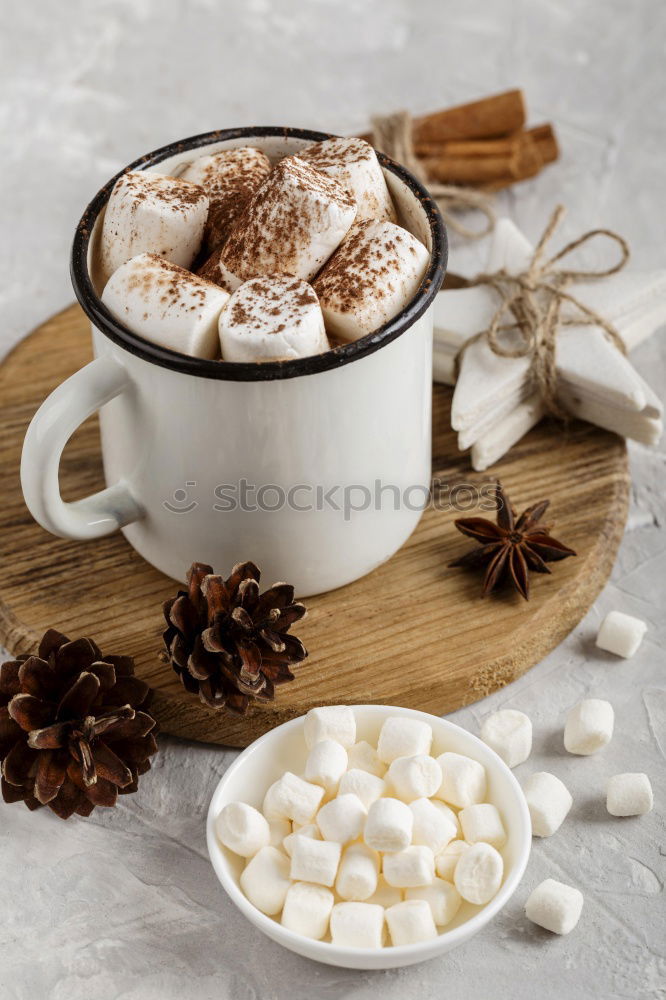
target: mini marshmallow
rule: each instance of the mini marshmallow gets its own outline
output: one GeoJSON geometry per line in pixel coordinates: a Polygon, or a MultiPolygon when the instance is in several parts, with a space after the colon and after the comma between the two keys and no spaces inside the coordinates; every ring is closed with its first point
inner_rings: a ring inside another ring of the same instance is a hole
{"type": "Polygon", "coordinates": [[[394,760],[400,757],[410,757],[420,755],[429,755],[432,739],[432,730],[429,724],[421,720],[402,716],[393,716],[385,719],[380,732],[377,749],[380,759],[387,764],[391,764],[394,760]]]}
{"type": "Polygon", "coordinates": [[[376,892],[380,862],[379,854],[363,843],[349,845],[343,853],[338,872],[335,887],[338,894],[343,900],[363,901],[367,900],[376,892]]]}
{"type": "Polygon", "coordinates": [[[319,940],[324,937],[328,929],[330,915],[334,904],[334,895],[330,890],[322,886],[300,882],[295,882],[290,887],[286,895],[281,920],[283,926],[295,932],[315,940],[319,940]]]}
{"type": "Polygon", "coordinates": [[[441,768],[434,758],[424,755],[418,755],[409,757],[399,757],[392,761],[387,772],[387,779],[391,785],[395,796],[408,803],[419,798],[428,798],[436,793],[441,784],[442,778],[441,768]]]}
{"type": "Polygon", "coordinates": [[[553,879],[549,878],[538,885],[531,893],[526,903],[525,912],[528,919],[547,930],[560,935],[568,934],[578,923],[583,907],[583,895],[579,890],[553,879]]]}
{"type": "Polygon", "coordinates": [[[408,888],[405,893],[405,899],[422,899],[426,901],[431,909],[435,924],[440,927],[445,926],[450,923],[456,915],[462,903],[462,899],[456,888],[448,881],[436,878],[431,886],[408,888]]]}
{"type": "Polygon", "coordinates": [[[451,809],[442,802],[432,801],[428,798],[420,798],[410,802],[410,809],[413,815],[413,827],[412,840],[414,844],[428,846],[436,856],[458,834],[459,826],[457,818],[451,809]]]}
{"type": "Polygon", "coordinates": [[[268,789],[264,799],[262,810],[268,820],[281,819],[291,819],[299,825],[307,824],[312,820],[320,804],[324,794],[323,788],[308,782],[288,771],[268,789]]]}
{"type": "Polygon", "coordinates": [[[473,759],[453,752],[445,752],[436,759],[442,770],[442,783],[437,793],[438,797],[459,808],[474,804],[482,803],[486,793],[486,777],[485,768],[480,763],[473,759]]]}
{"type": "Polygon", "coordinates": [[[146,171],[126,171],[116,182],[107,203],[103,221],[100,245],[100,266],[103,284],[125,262],[145,252],[153,253],[183,268],[189,268],[200,248],[209,207],[209,200],[203,188],[187,181],[146,171]]]}
{"type": "Polygon", "coordinates": [[[348,768],[351,769],[365,771],[377,777],[382,778],[386,771],[386,766],[380,759],[375,748],[365,741],[360,741],[350,748],[348,752],[348,768]]]}
{"type": "Polygon", "coordinates": [[[393,905],[403,900],[403,891],[396,887],[390,886],[383,875],[379,874],[377,882],[377,888],[375,892],[367,901],[378,904],[386,908],[393,905]]]}
{"type": "Polygon", "coordinates": [[[464,838],[470,844],[481,842],[488,843],[497,848],[503,846],[506,841],[506,833],[501,816],[495,805],[490,803],[481,803],[464,807],[460,812],[459,817],[464,838]]]}
{"type": "Polygon", "coordinates": [[[413,823],[413,814],[408,805],[394,798],[386,797],[377,800],[369,807],[365,827],[364,838],[367,845],[379,851],[397,852],[405,849],[411,842],[413,823]]]}
{"type": "Polygon", "coordinates": [[[317,814],[317,824],[325,841],[334,841],[344,844],[356,839],[360,836],[366,821],[367,811],[358,797],[351,793],[339,795],[323,806],[317,814]]]}
{"type": "Polygon", "coordinates": [[[284,839],[292,833],[292,826],[291,822],[285,819],[269,820],[269,845],[277,847],[283,846],[284,839]]]}
{"type": "Polygon", "coordinates": [[[322,786],[328,795],[336,794],[341,779],[347,768],[347,752],[342,745],[333,740],[327,739],[319,742],[311,749],[306,762],[305,771],[305,777],[307,781],[322,786]]]}
{"type": "Polygon", "coordinates": [[[435,877],[434,856],[430,848],[423,845],[415,845],[393,854],[384,855],[382,868],[384,876],[389,885],[400,888],[417,887],[429,885],[433,883],[435,877]]]}
{"type": "Polygon", "coordinates": [[[260,812],[248,804],[240,802],[232,802],[225,806],[215,820],[215,831],[220,841],[229,849],[240,856],[248,858],[253,856],[263,847],[268,846],[270,839],[270,831],[268,821],[260,812]]]}
{"type": "Polygon", "coordinates": [[[321,884],[330,888],[334,885],[341,854],[341,844],[336,842],[315,840],[311,838],[297,835],[293,840],[292,845],[290,876],[292,880],[321,884]]]}
{"type": "Polygon", "coordinates": [[[262,912],[270,916],[279,913],[283,906],[285,898],[290,886],[289,871],[289,860],[281,851],[271,846],[265,846],[248,862],[240,877],[240,886],[249,901],[262,912]]]}
{"type": "Polygon", "coordinates": [[[567,717],[564,733],[564,746],[569,753],[580,755],[592,755],[608,744],[612,736],[614,723],[614,713],[611,704],[607,701],[599,699],[585,699],[572,708],[567,717]]]}
{"type": "Polygon", "coordinates": [[[386,921],[388,926],[392,944],[396,946],[412,944],[432,939],[437,936],[437,931],[429,903],[421,899],[409,899],[388,908],[385,912],[386,921]]]}
{"type": "Polygon", "coordinates": [[[533,835],[541,837],[550,837],[558,830],[571,808],[573,800],[568,790],[561,780],[554,775],[547,772],[536,772],[529,777],[522,788],[526,799],[530,814],[533,835]]]}
{"type": "Polygon", "coordinates": [[[229,295],[223,289],[152,253],[143,253],[126,261],[115,271],[106,284],[101,297],[102,301],[115,318],[136,333],[152,342],[181,353],[211,360],[219,356],[218,320],[229,299],[229,295]]]}
{"type": "Polygon", "coordinates": [[[355,794],[361,801],[367,810],[374,801],[386,794],[386,783],[382,778],[360,769],[354,768],[347,771],[340,780],[339,795],[350,793],[355,794]]]}
{"type": "Polygon", "coordinates": [[[382,170],[373,147],[362,139],[354,138],[335,137],[312,145],[299,152],[299,157],[320,172],[336,179],[353,198],[357,207],[356,223],[365,220],[383,220],[396,221],[396,215],[382,170]]]}
{"type": "Polygon", "coordinates": [[[304,725],[304,737],[308,749],[312,749],[316,743],[326,739],[334,740],[347,749],[353,746],[356,740],[356,719],[352,708],[344,705],[335,705],[311,709],[306,715],[304,725]]]}
{"type": "Polygon", "coordinates": [[[647,775],[643,773],[625,773],[615,775],[609,778],[607,784],[607,809],[610,814],[617,817],[623,817],[643,815],[651,811],[653,807],[653,794],[651,784],[647,775]]]}
{"type": "Polygon", "coordinates": [[[383,944],[384,918],[384,908],[380,905],[363,902],[341,902],[334,905],[330,919],[330,926],[332,943],[337,946],[353,948],[381,948],[383,944]]]}
{"type": "Polygon", "coordinates": [[[480,732],[480,738],[498,754],[509,767],[513,768],[522,763],[529,757],[532,745],[532,724],[530,719],[522,712],[510,709],[505,709],[492,714],[483,722],[480,732]]]}
{"type": "Polygon", "coordinates": [[[487,903],[495,896],[501,884],[503,876],[503,858],[496,849],[487,843],[480,842],[468,847],[460,856],[454,872],[454,884],[462,898],[473,904],[480,905],[487,903]]]}
{"type": "Polygon", "coordinates": [[[453,881],[455,869],[462,853],[470,846],[464,840],[453,840],[441,851],[435,856],[435,867],[437,876],[449,882],[453,881]]]}
{"type": "Polygon", "coordinates": [[[428,251],[412,234],[391,222],[365,221],[355,226],[312,283],[321,304],[327,331],[343,341],[352,342],[377,329],[395,317],[414,297],[426,272],[430,258],[428,251]]]}
{"type": "Polygon", "coordinates": [[[280,274],[270,274],[246,281],[235,291],[219,317],[219,338],[223,360],[233,362],[261,362],[299,358],[321,353],[329,349],[322,312],[316,295],[310,285],[300,279],[280,274]]]}
{"type": "Polygon", "coordinates": [[[302,836],[321,841],[322,837],[318,828],[315,823],[304,825],[296,829],[285,837],[282,843],[282,847],[289,857],[291,857],[293,848],[294,839],[298,836],[302,836]]]}
{"type": "Polygon", "coordinates": [[[605,618],[599,629],[596,641],[597,647],[621,657],[630,658],[636,653],[641,644],[647,629],[646,623],[637,618],[618,611],[611,611],[605,618]]]}

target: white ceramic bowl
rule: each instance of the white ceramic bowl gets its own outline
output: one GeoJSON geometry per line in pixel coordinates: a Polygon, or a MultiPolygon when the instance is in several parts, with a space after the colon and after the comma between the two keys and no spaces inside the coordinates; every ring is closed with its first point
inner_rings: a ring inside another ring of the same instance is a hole
{"type": "Polygon", "coordinates": [[[420,711],[381,705],[354,706],[357,724],[357,738],[376,744],[382,723],[389,716],[407,716],[429,722],[434,732],[433,755],[452,750],[478,760],[486,769],[488,777],[488,798],[500,808],[508,836],[502,852],[505,865],[504,881],[496,896],[484,907],[464,903],[454,920],[436,939],[416,944],[378,949],[355,949],[337,946],[327,941],[314,941],[285,928],[276,920],[263,914],[251,904],[240,889],[239,880],[244,864],[243,860],[221,845],[214,832],[214,820],[224,806],[231,801],[243,801],[260,809],[266,789],[286,770],[303,773],[307,753],[303,734],[304,716],[281,725],[254,742],[230,766],[218,784],[211,801],[207,819],[207,845],[213,867],[223,887],[241,912],[257,927],[273,940],[298,954],[330,965],[361,969],[383,969],[410,965],[441,955],[468,940],[490,921],[507,902],[517,887],[525,870],[531,846],[531,828],[528,810],[521,788],[510,770],[495,752],[473,735],[455,724],[420,711]]]}

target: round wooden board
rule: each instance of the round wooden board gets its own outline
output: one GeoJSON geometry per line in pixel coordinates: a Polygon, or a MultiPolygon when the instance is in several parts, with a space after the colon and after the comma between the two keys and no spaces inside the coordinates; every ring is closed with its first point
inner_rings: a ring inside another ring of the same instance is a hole
{"type": "MultiPolygon", "coordinates": [[[[169,667],[160,661],[163,602],[177,586],[138,556],[120,533],[95,542],[71,542],[51,536],[33,521],[24,504],[19,483],[20,452],[26,426],[40,403],[54,387],[91,359],[89,325],[78,306],[71,306],[39,327],[10,354],[0,368],[0,464],[4,494],[0,517],[0,641],[14,654],[34,651],[42,632],[52,625],[72,637],[91,635],[104,651],[133,655],[139,675],[156,689],[154,710],[163,731],[189,739],[243,747],[272,727],[321,703],[391,703],[442,714],[479,699],[519,676],[558,644],[582,618],[608,578],[624,528],[628,506],[629,480],[625,445],[620,438],[585,424],[573,423],[566,434],[544,422],[523,439],[490,474],[472,473],[467,456],[458,452],[449,421],[451,389],[434,387],[433,475],[451,487],[465,483],[477,486],[499,475],[518,509],[548,496],[552,501],[549,522],[580,555],[555,565],[552,576],[534,576],[529,604],[511,591],[480,600],[480,576],[446,566],[472,544],[454,529],[455,510],[427,510],[414,534],[398,554],[367,577],[345,588],[308,600],[309,614],[297,631],[311,653],[292,684],[279,688],[274,704],[254,706],[244,718],[213,713],[184,691],[169,667]]],[[[94,492],[103,486],[96,418],[82,426],[66,448],[61,469],[62,492],[68,500],[94,492]]],[[[252,558],[254,553],[238,552],[238,560],[252,558]]]]}

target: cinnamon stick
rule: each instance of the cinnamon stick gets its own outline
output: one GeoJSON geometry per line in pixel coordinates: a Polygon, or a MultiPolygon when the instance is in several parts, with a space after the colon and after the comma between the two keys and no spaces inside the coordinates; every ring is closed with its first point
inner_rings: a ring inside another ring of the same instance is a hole
{"type": "Polygon", "coordinates": [[[452,155],[447,151],[442,154],[423,157],[422,162],[427,175],[430,179],[438,182],[477,185],[486,184],[501,180],[508,179],[512,182],[526,179],[537,174],[543,164],[539,146],[530,132],[521,132],[500,148],[491,143],[491,155],[482,155],[475,149],[472,155],[452,155]]]}

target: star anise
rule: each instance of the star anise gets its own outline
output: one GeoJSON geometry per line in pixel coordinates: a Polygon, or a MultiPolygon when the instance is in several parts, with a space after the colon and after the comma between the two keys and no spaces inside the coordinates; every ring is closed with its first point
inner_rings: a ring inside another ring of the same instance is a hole
{"type": "Polygon", "coordinates": [[[551,573],[546,563],[561,560],[577,553],[549,534],[550,528],[539,523],[549,505],[550,500],[543,500],[529,507],[518,517],[499,481],[496,488],[497,524],[485,518],[477,517],[456,519],[455,526],[459,531],[480,543],[481,547],[472,551],[453,561],[450,565],[476,569],[485,567],[482,596],[486,596],[503,582],[510,582],[525,599],[529,600],[529,572],[551,573]]]}

